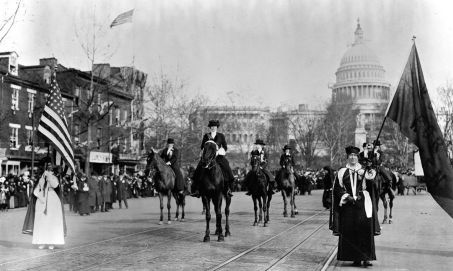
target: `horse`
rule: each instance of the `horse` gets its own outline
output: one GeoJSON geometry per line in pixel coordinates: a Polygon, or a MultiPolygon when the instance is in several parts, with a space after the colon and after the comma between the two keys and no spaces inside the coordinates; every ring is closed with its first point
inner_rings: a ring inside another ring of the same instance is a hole
{"type": "Polygon", "coordinates": [[[375,199],[376,209],[377,212],[379,208],[379,199],[381,199],[384,207],[384,216],[382,224],[388,223],[391,224],[392,222],[392,215],[393,201],[395,197],[393,190],[396,188],[397,178],[392,172],[383,166],[375,167],[367,163],[365,178],[372,180],[376,194],[375,199]],[[388,207],[387,204],[387,195],[388,197],[388,204],[390,208],[389,216],[387,216],[388,207]]]}
{"type": "Polygon", "coordinates": [[[218,241],[224,241],[224,237],[221,223],[222,217],[221,209],[223,197],[226,203],[225,210],[226,225],[225,226],[225,237],[230,236],[229,219],[231,199],[226,192],[224,188],[224,178],[222,170],[216,159],[218,145],[214,141],[209,140],[204,143],[202,157],[200,161],[199,174],[197,174],[199,191],[202,198],[202,202],[206,209],[206,230],[203,242],[210,242],[210,232],[209,225],[211,217],[210,210],[210,203],[212,200],[216,217],[216,229],[215,234],[218,235],[218,241]]]}
{"type": "Polygon", "coordinates": [[[178,193],[175,189],[175,174],[172,168],[165,163],[162,158],[158,155],[156,151],[152,149],[148,155],[147,160],[147,164],[146,168],[149,172],[148,177],[152,178],[154,182],[154,188],[158,193],[160,204],[160,218],[159,225],[163,224],[163,197],[167,195],[168,222],[166,223],[171,224],[171,202],[172,194],[175,198],[177,207],[177,211],[175,220],[178,220],[179,212],[179,207],[183,208],[182,209],[182,216],[180,221],[184,221],[184,215],[185,195],[178,193]]]}
{"type": "Polygon", "coordinates": [[[284,209],[283,216],[286,217],[288,216],[287,207],[287,201],[289,197],[290,203],[291,212],[291,216],[293,219],[298,212],[295,202],[295,178],[292,166],[288,157],[284,161],[284,167],[280,169],[277,174],[278,180],[280,184],[281,192],[283,198],[284,204],[284,209]]]}
{"type": "Polygon", "coordinates": [[[260,167],[260,160],[261,160],[259,155],[252,155],[251,160],[251,164],[252,168],[248,177],[248,186],[253,200],[255,217],[254,221],[253,226],[257,226],[258,224],[262,222],[263,214],[264,211],[264,222],[263,226],[266,227],[269,222],[269,212],[270,204],[272,197],[272,190],[269,185],[269,182],[266,176],[260,167]],[[257,200],[259,205],[259,219],[258,221],[257,208],[257,200]]]}

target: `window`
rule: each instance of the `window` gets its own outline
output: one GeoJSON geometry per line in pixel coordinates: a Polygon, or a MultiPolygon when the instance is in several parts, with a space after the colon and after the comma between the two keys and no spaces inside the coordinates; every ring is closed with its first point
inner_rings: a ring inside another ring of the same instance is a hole
{"type": "Polygon", "coordinates": [[[34,110],[34,106],[35,100],[36,91],[35,90],[27,89],[28,95],[28,113],[30,119],[34,110]]]}
{"type": "Polygon", "coordinates": [[[115,121],[115,125],[118,126],[120,125],[120,109],[118,108],[114,109],[116,110],[115,121]]]}
{"type": "Polygon", "coordinates": [[[10,122],[9,127],[11,128],[10,133],[10,148],[13,149],[17,149],[21,146],[18,143],[18,133],[20,126],[21,125],[15,124],[11,124],[10,122]]]}
{"type": "Polygon", "coordinates": [[[127,122],[128,112],[127,110],[124,110],[123,113],[122,125],[123,125],[127,122]]]}
{"type": "Polygon", "coordinates": [[[80,126],[79,124],[75,124],[74,127],[74,131],[73,136],[74,134],[74,139],[75,143],[79,143],[80,126]]]}
{"type": "Polygon", "coordinates": [[[80,87],[76,87],[74,90],[74,98],[75,96],[74,101],[75,105],[79,106],[79,99],[81,91],[80,87]]]}
{"type": "Polygon", "coordinates": [[[109,125],[112,125],[113,123],[113,110],[109,110],[109,125]]]}
{"type": "Polygon", "coordinates": [[[127,151],[128,142],[128,138],[126,136],[124,139],[124,147],[123,152],[126,153],[127,151]]]}
{"type": "Polygon", "coordinates": [[[12,104],[11,109],[14,110],[19,110],[19,95],[20,87],[15,85],[11,85],[12,89],[12,96],[11,101],[12,99],[12,104]]]}
{"type": "Polygon", "coordinates": [[[31,126],[25,126],[26,132],[27,147],[28,146],[34,145],[33,144],[33,131],[31,126]]]}

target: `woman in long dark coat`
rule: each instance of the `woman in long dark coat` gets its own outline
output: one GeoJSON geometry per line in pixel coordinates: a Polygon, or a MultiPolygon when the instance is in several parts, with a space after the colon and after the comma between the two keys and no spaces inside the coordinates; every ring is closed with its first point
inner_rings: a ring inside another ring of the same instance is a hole
{"type": "Polygon", "coordinates": [[[332,189],[334,177],[333,171],[331,167],[330,166],[326,166],[322,169],[324,170],[323,185],[324,190],[323,195],[322,201],[323,205],[326,209],[330,209],[332,201],[331,202],[332,196],[332,189]]]}
{"type": "Polygon", "coordinates": [[[78,192],[77,190],[78,197],[79,209],[78,207],[79,213],[82,217],[84,214],[89,215],[90,215],[89,194],[89,187],[87,181],[86,175],[82,174],[80,178],[77,182],[78,182],[78,192]]]}
{"type": "Polygon", "coordinates": [[[370,261],[376,260],[374,237],[374,229],[373,216],[376,214],[373,211],[373,202],[370,195],[372,191],[372,183],[364,178],[365,171],[358,162],[358,155],[360,150],[356,147],[350,146],[346,148],[348,160],[346,167],[340,169],[334,183],[334,206],[336,206],[338,211],[338,226],[339,238],[337,259],[343,261],[353,261],[353,266],[360,266],[362,261],[364,266],[371,266],[370,261]]]}

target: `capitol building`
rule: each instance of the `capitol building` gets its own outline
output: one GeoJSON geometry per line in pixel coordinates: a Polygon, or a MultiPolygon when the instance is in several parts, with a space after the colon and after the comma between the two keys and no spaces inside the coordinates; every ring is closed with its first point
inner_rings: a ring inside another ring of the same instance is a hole
{"type": "Polygon", "coordinates": [[[346,51],[341,60],[340,65],[336,72],[336,82],[331,86],[332,90],[332,100],[340,104],[350,104],[353,110],[357,113],[355,137],[355,146],[361,146],[364,141],[368,142],[373,141],[376,137],[383,119],[383,115],[390,98],[390,85],[385,79],[385,71],[378,58],[375,54],[366,44],[364,38],[364,32],[361,27],[359,20],[354,34],[355,38],[350,48],[346,51]]]}

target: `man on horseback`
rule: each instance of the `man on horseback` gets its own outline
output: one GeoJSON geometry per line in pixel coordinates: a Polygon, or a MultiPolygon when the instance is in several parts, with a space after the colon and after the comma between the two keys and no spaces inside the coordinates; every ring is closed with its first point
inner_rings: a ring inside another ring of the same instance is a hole
{"type": "MultiPolygon", "coordinates": [[[[294,174],[294,168],[295,164],[294,159],[291,153],[291,149],[292,149],[289,145],[285,145],[283,149],[283,153],[280,158],[280,164],[281,168],[280,171],[288,166],[292,166],[287,170],[290,170],[291,173],[294,174]]],[[[277,184],[277,189],[280,190],[281,190],[281,181],[278,177],[281,175],[277,173],[277,179],[276,178],[277,184]]]]}
{"type": "Polygon", "coordinates": [[[175,189],[179,194],[183,194],[185,186],[179,163],[179,151],[178,149],[174,147],[174,139],[168,137],[167,142],[167,147],[163,149],[160,155],[160,156],[168,166],[172,169],[175,174],[175,189]]]}
{"type": "MultiPolygon", "coordinates": [[[[275,181],[273,176],[271,172],[267,169],[268,161],[267,153],[264,149],[265,144],[263,140],[259,139],[256,139],[255,145],[255,149],[251,151],[251,159],[255,156],[259,156],[260,160],[260,168],[266,177],[272,190],[275,188],[275,181]]],[[[249,174],[251,174],[251,170],[245,178],[245,183],[248,193],[247,191],[246,195],[251,195],[251,193],[249,187],[249,174]]]]}
{"type": "MultiPolygon", "coordinates": [[[[218,163],[222,170],[224,177],[224,187],[226,192],[228,196],[232,197],[231,187],[234,182],[234,177],[228,161],[225,156],[227,149],[227,145],[224,134],[216,132],[219,126],[220,126],[220,122],[217,120],[209,120],[208,126],[211,132],[204,134],[201,145],[201,150],[203,150],[205,143],[210,140],[214,141],[217,145],[218,149],[216,158],[216,162],[218,163]]],[[[200,197],[198,186],[198,182],[200,167],[200,162],[195,171],[194,175],[194,179],[192,184],[192,188],[193,194],[190,196],[200,197]]]]}

